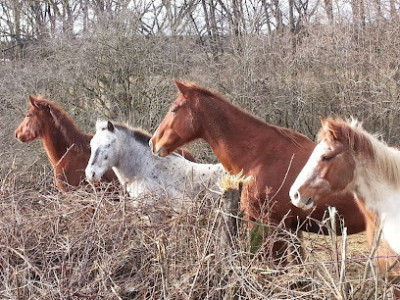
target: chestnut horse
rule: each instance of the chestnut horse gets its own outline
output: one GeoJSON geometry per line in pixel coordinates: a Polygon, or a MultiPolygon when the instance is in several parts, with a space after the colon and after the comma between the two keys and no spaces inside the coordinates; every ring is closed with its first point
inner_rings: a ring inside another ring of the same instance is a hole
{"type": "MultiPolygon", "coordinates": [[[[291,202],[302,209],[308,209],[330,194],[346,190],[353,193],[358,201],[366,219],[367,238],[371,247],[377,239],[377,234],[381,228],[382,233],[377,250],[378,257],[377,261],[379,270],[383,273],[388,272],[389,277],[398,277],[400,273],[399,255],[400,251],[400,209],[400,152],[380,141],[375,137],[364,130],[358,121],[346,122],[340,119],[331,119],[321,119],[322,127],[319,132],[318,137],[319,142],[303,169],[299,174],[290,191],[291,202]]],[[[400,291],[395,291],[396,295],[400,297],[400,291]]]]}
{"type": "MultiPolygon", "coordinates": [[[[297,233],[297,229],[317,233],[321,232],[320,221],[324,219],[328,206],[335,206],[339,213],[343,217],[349,233],[358,233],[365,229],[364,218],[350,194],[331,196],[320,201],[312,213],[307,213],[291,204],[288,193],[291,185],[312,152],[315,145],[310,139],[294,131],[269,124],[250,114],[225,100],[222,96],[192,83],[185,83],[174,81],[180,93],[165,117],[152,137],[151,146],[154,154],[162,157],[167,155],[184,144],[199,138],[204,139],[211,147],[219,160],[227,170],[233,174],[238,174],[241,170],[245,176],[252,176],[253,180],[249,181],[243,188],[241,206],[250,220],[259,220],[266,224],[277,225],[283,220],[283,224],[287,230],[291,230],[297,233]]],[[[289,245],[282,239],[273,245],[273,256],[277,258],[283,257],[289,245]]],[[[339,224],[336,232],[341,233],[339,224]]]]}
{"type": "MultiPolygon", "coordinates": [[[[66,192],[70,186],[78,186],[85,178],[85,168],[90,156],[90,141],[93,135],[83,134],[68,115],[52,101],[30,95],[29,98],[31,106],[26,113],[25,118],[15,131],[16,138],[22,142],[30,142],[37,139],[41,139],[45,150],[54,169],[55,184],[61,191],[66,192]]],[[[118,179],[112,171],[105,174],[103,180],[110,182],[118,179]]]]}

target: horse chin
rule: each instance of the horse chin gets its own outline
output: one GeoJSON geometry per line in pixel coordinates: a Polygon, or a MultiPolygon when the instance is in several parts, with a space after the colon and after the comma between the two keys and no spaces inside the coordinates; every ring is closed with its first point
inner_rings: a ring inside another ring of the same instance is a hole
{"type": "Polygon", "coordinates": [[[19,142],[23,143],[32,141],[34,139],[30,139],[24,136],[20,136],[16,137],[19,142]]]}
{"type": "Polygon", "coordinates": [[[314,204],[314,202],[312,198],[311,197],[307,199],[304,199],[304,206],[301,208],[304,210],[311,210],[309,209],[313,208],[314,204]]]}
{"type": "Polygon", "coordinates": [[[169,153],[164,147],[161,149],[162,150],[158,152],[158,156],[161,157],[165,157],[169,155],[169,153]]]}
{"type": "Polygon", "coordinates": [[[96,178],[98,177],[94,178],[86,178],[87,181],[91,184],[98,184],[100,182],[100,178],[96,178]]]}

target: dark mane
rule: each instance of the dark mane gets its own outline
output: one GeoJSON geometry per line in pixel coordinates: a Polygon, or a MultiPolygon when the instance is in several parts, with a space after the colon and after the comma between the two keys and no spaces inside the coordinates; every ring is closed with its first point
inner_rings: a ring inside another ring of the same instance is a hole
{"type": "Polygon", "coordinates": [[[147,131],[139,128],[133,128],[127,125],[119,123],[113,123],[116,129],[126,132],[131,136],[137,141],[143,145],[148,147],[151,136],[147,131]]]}
{"type": "Polygon", "coordinates": [[[48,108],[50,113],[53,118],[54,123],[57,129],[59,129],[68,144],[70,145],[74,144],[81,149],[88,147],[88,141],[92,136],[83,133],[77,126],[67,113],[63,110],[56,104],[52,101],[40,97],[36,98],[36,103],[42,108],[48,108]]]}

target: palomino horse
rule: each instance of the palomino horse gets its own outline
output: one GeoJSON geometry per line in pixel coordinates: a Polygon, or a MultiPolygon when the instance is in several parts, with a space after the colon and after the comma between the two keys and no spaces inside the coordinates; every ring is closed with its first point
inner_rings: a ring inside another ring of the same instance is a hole
{"type": "MultiPolygon", "coordinates": [[[[78,186],[85,177],[84,170],[89,159],[90,155],[90,140],[93,136],[82,133],[69,116],[53,102],[48,100],[33,96],[29,96],[31,106],[28,110],[25,118],[15,131],[16,138],[23,142],[29,142],[37,139],[41,139],[45,150],[54,169],[54,174],[56,186],[62,191],[66,192],[69,186],[78,186]]],[[[103,179],[110,182],[117,179],[113,172],[109,172],[104,175],[103,179]]]]}
{"type": "Polygon", "coordinates": [[[227,173],[221,164],[201,164],[192,162],[175,153],[167,158],[160,158],[153,156],[148,145],[152,136],[142,130],[107,121],[96,121],[96,132],[90,143],[92,152],[86,171],[87,181],[96,182],[108,170],[113,169],[121,184],[125,186],[130,196],[135,197],[146,194],[156,194],[164,199],[179,198],[174,200],[173,207],[182,206],[182,202],[179,203],[179,199],[188,198],[192,199],[202,191],[208,192],[216,197],[220,194],[215,192],[219,179],[227,173]]]}
{"type": "Polygon", "coordinates": [[[390,276],[400,276],[400,267],[397,256],[400,252],[400,240],[399,236],[400,228],[400,152],[388,146],[364,130],[357,121],[348,122],[338,119],[321,119],[322,125],[318,135],[319,144],[317,145],[303,169],[299,174],[290,191],[291,200],[294,205],[307,210],[331,194],[346,190],[354,194],[365,216],[368,242],[372,245],[380,226],[382,230],[381,241],[377,249],[379,270],[383,273],[387,271],[390,276]]]}
{"type": "MultiPolygon", "coordinates": [[[[343,217],[349,233],[357,233],[366,229],[363,216],[349,194],[332,196],[320,201],[313,212],[308,213],[292,205],[288,196],[289,189],[297,175],[306,162],[315,145],[310,139],[294,131],[268,124],[258,118],[231,104],[218,94],[191,83],[183,83],[174,81],[180,93],[152,138],[151,145],[154,154],[163,157],[167,155],[182,145],[198,138],[204,139],[211,147],[219,160],[229,172],[236,174],[243,170],[243,176],[252,176],[253,180],[248,182],[243,188],[242,201],[241,205],[248,217],[253,220],[258,220],[271,225],[277,225],[283,220],[286,229],[295,231],[299,229],[318,233],[322,231],[319,222],[324,219],[328,206],[335,206],[339,213],[343,217]]],[[[273,244],[273,256],[279,258],[283,256],[288,245],[283,239],[273,244]]],[[[340,234],[340,225],[336,230],[340,234]]]]}

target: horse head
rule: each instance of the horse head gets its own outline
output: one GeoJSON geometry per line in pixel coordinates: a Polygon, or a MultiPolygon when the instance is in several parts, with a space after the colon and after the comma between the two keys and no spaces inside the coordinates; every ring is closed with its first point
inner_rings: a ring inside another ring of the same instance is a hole
{"type": "Polygon", "coordinates": [[[320,140],[308,160],[291,187],[289,194],[293,205],[305,209],[311,208],[318,200],[335,193],[345,191],[354,179],[356,166],[354,152],[354,142],[350,142],[346,122],[329,119],[325,120],[321,119],[322,127],[318,135],[320,140]]]}
{"type": "Polygon", "coordinates": [[[105,172],[112,168],[116,163],[118,155],[115,145],[117,142],[117,138],[115,134],[115,128],[113,123],[109,121],[96,121],[96,132],[90,142],[91,151],[91,155],[87,166],[85,170],[86,177],[89,182],[98,182],[105,172]]]}
{"type": "Polygon", "coordinates": [[[29,98],[31,106],[26,113],[24,120],[20,124],[15,131],[16,138],[22,142],[29,142],[42,137],[44,132],[47,128],[46,125],[50,118],[52,120],[50,105],[42,98],[30,95],[29,98]]]}
{"type": "Polygon", "coordinates": [[[154,155],[162,157],[166,156],[188,142],[193,140],[198,137],[199,127],[198,123],[194,121],[195,114],[194,112],[194,108],[197,98],[192,85],[174,81],[179,91],[179,95],[172,104],[167,114],[159,126],[149,142],[151,148],[154,155]]]}

